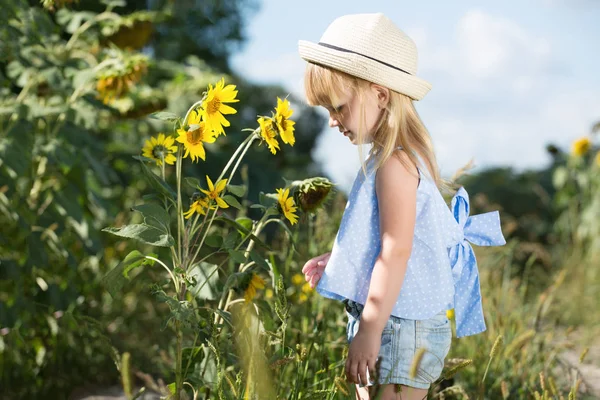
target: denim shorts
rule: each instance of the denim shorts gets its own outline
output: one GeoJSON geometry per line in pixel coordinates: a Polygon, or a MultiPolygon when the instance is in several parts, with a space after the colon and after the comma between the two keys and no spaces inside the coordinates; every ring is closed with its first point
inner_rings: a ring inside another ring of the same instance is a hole
{"type": "MultiPolygon", "coordinates": [[[[378,370],[375,377],[371,376],[372,384],[399,384],[420,389],[428,389],[433,382],[441,375],[445,360],[450,348],[452,337],[451,327],[445,309],[432,318],[425,320],[412,320],[390,316],[382,333],[380,350],[378,357],[378,370]],[[416,354],[420,348],[426,349],[417,368],[415,377],[410,377],[410,369],[416,354]]],[[[344,300],[348,317],[347,333],[348,343],[350,343],[358,331],[363,305],[352,301],[344,300]]]]}

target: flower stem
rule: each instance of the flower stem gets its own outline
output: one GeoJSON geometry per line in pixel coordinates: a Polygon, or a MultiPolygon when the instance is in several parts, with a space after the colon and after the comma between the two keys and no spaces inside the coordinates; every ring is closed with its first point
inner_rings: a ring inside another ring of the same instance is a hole
{"type": "Polygon", "coordinates": [[[150,256],[143,256],[147,259],[149,259],[159,263],[169,274],[170,275],[175,287],[176,293],[180,292],[178,291],[179,288],[178,281],[171,271],[168,267],[166,267],[168,266],[158,259],[150,256]]]}
{"type": "Polygon", "coordinates": [[[182,212],[181,189],[181,180],[182,158],[182,148],[183,147],[179,146],[177,157],[176,166],[177,193],[177,220],[178,230],[177,234],[178,246],[178,258],[180,263],[183,264],[182,251],[182,212]]]}
{"type": "MultiPolygon", "coordinates": [[[[226,300],[223,296],[219,303],[218,309],[224,310],[228,308],[232,300],[233,294],[232,290],[228,290],[226,300]]],[[[257,224],[255,230],[251,233],[256,237],[265,226],[265,220],[267,216],[266,212],[261,219],[257,224]]],[[[255,242],[254,240],[250,240],[244,254],[246,258],[254,246],[255,242]]],[[[215,325],[218,325],[221,321],[221,316],[216,314],[215,319],[215,325]]],[[[240,264],[240,273],[243,269],[246,264],[240,264]]]]}
{"type": "Polygon", "coordinates": [[[176,386],[174,400],[180,400],[180,393],[182,389],[183,384],[182,367],[182,348],[183,336],[181,328],[181,323],[178,319],[175,323],[176,335],[177,340],[176,345],[176,386]]]}

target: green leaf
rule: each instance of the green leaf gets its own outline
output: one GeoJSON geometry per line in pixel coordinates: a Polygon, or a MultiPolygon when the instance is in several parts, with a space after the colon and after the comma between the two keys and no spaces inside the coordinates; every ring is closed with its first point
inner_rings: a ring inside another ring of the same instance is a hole
{"type": "MultiPolygon", "coordinates": [[[[143,161],[141,164],[143,171],[151,186],[156,190],[174,203],[174,199],[176,198],[176,193],[162,178],[150,171],[143,161]]],[[[134,157],[140,161],[141,157],[134,156],[134,157]]]]}
{"type": "Polygon", "coordinates": [[[194,189],[197,189],[201,187],[199,179],[192,177],[184,177],[183,179],[185,183],[189,186],[194,189]]]}
{"type": "Polygon", "coordinates": [[[276,204],[277,202],[277,195],[275,194],[265,194],[264,192],[260,192],[259,195],[259,203],[266,207],[270,207],[276,204]]]}
{"type": "Polygon", "coordinates": [[[253,220],[249,218],[245,217],[240,217],[235,220],[239,225],[240,225],[244,227],[248,232],[252,229],[253,225],[253,220]]]}
{"type": "Polygon", "coordinates": [[[230,195],[224,195],[226,196],[222,196],[222,198],[226,203],[235,208],[239,210],[243,210],[243,206],[240,204],[236,198],[230,195]]]}
{"type": "Polygon", "coordinates": [[[215,235],[210,235],[206,237],[205,242],[208,246],[215,248],[219,248],[221,247],[223,242],[223,238],[221,236],[215,235]]]}
{"type": "Polygon", "coordinates": [[[269,265],[261,255],[255,250],[251,250],[250,255],[251,258],[256,264],[257,265],[262,268],[266,271],[270,271],[270,269],[271,269],[269,265]]]}
{"type": "Polygon", "coordinates": [[[114,299],[121,290],[128,279],[128,272],[133,269],[143,264],[145,256],[135,249],[127,255],[124,260],[120,262],[117,266],[107,273],[102,280],[102,284],[114,299]]]}
{"type": "MultiPolygon", "coordinates": [[[[128,265],[123,269],[123,276],[128,279],[130,279],[128,273],[132,270],[142,265],[146,266],[153,266],[155,263],[155,261],[150,259],[144,258],[141,263],[135,262],[128,265]]],[[[157,258],[157,254],[151,253],[148,255],[151,256],[155,258],[157,258]]],[[[135,252],[134,250],[132,253],[135,252]]]]}
{"type": "MultiPolygon", "coordinates": [[[[250,239],[252,239],[257,245],[266,250],[270,250],[270,247],[266,245],[263,241],[250,232],[252,231],[239,223],[235,220],[233,220],[225,215],[215,218],[215,221],[222,221],[238,229],[243,236],[249,235],[250,239]]],[[[253,221],[247,218],[246,219],[253,221]]]]}
{"type": "Polygon", "coordinates": [[[238,197],[243,197],[245,194],[247,189],[245,185],[227,185],[227,191],[238,197]]]}
{"type": "Polygon", "coordinates": [[[166,121],[175,122],[179,120],[179,116],[173,113],[169,112],[155,112],[150,115],[151,118],[166,121]]]}
{"type": "Polygon", "coordinates": [[[193,266],[189,272],[189,277],[193,277],[197,283],[189,288],[191,294],[200,299],[213,300],[217,298],[217,291],[218,275],[217,271],[218,267],[217,265],[203,262],[198,265],[193,266]]]}
{"type": "Polygon", "coordinates": [[[245,257],[243,252],[235,250],[230,249],[228,252],[230,256],[235,262],[240,263],[245,263],[246,261],[246,257],[245,257]]]}
{"type": "Polygon", "coordinates": [[[227,249],[231,249],[231,248],[235,247],[236,244],[239,237],[239,233],[236,231],[231,231],[224,240],[222,246],[223,247],[227,249]]]}
{"type": "Polygon", "coordinates": [[[135,239],[154,246],[165,247],[169,247],[174,245],[174,239],[166,232],[153,226],[142,224],[133,224],[118,228],[111,227],[102,229],[102,231],[107,232],[122,237],[135,239]]]}
{"type": "Polygon", "coordinates": [[[293,249],[296,250],[296,246],[293,240],[293,233],[285,222],[281,220],[277,220],[276,222],[280,225],[282,226],[289,236],[289,239],[293,249]]]}
{"type": "Polygon", "coordinates": [[[164,232],[168,232],[170,224],[170,217],[166,210],[162,207],[154,203],[147,203],[132,207],[132,209],[141,213],[144,217],[145,223],[152,226],[160,229],[163,228],[164,232]]]}
{"type": "Polygon", "coordinates": [[[167,384],[168,391],[169,389],[170,394],[174,395],[176,390],[176,383],[174,382],[168,385],[167,384]]]}

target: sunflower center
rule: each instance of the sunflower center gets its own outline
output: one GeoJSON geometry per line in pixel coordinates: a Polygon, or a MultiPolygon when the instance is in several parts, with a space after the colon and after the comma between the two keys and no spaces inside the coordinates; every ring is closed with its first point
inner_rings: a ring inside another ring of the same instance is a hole
{"type": "Polygon", "coordinates": [[[270,139],[272,139],[276,137],[276,133],[275,128],[274,128],[272,123],[268,123],[265,134],[270,139]]]}
{"type": "Polygon", "coordinates": [[[287,130],[287,119],[283,117],[282,117],[280,121],[280,124],[284,132],[287,130]]]}
{"type": "Polygon", "coordinates": [[[192,145],[196,145],[202,142],[204,138],[204,131],[201,127],[197,129],[192,131],[188,131],[187,134],[186,139],[187,137],[187,142],[192,145]]]}
{"type": "Polygon", "coordinates": [[[219,111],[221,105],[221,101],[217,98],[215,97],[214,99],[209,102],[207,106],[207,110],[208,114],[213,114],[219,111]]]}
{"type": "Polygon", "coordinates": [[[162,145],[156,145],[152,150],[152,154],[154,158],[162,160],[164,159],[168,152],[166,148],[162,145]]]}

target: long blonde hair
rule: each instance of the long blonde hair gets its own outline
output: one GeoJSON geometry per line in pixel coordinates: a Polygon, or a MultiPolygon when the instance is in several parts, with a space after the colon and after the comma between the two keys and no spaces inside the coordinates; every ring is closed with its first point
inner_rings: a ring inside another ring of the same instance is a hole
{"type": "MultiPolygon", "coordinates": [[[[398,146],[402,146],[410,160],[417,166],[424,167],[429,173],[430,178],[436,183],[437,187],[445,191],[449,189],[450,184],[441,178],[431,138],[415,108],[412,99],[400,93],[390,90],[389,102],[382,114],[372,136],[372,147],[369,155],[375,157],[375,169],[379,168],[391,157],[398,146]]],[[[360,120],[364,126],[364,89],[371,83],[360,78],[326,67],[312,63],[307,63],[304,80],[305,91],[308,103],[313,106],[330,106],[337,103],[343,92],[349,91],[358,98],[361,111],[360,120]]],[[[365,129],[360,129],[356,132],[358,141],[363,144],[366,134],[365,129]]],[[[406,165],[407,169],[412,170],[412,166],[406,165]]]]}

